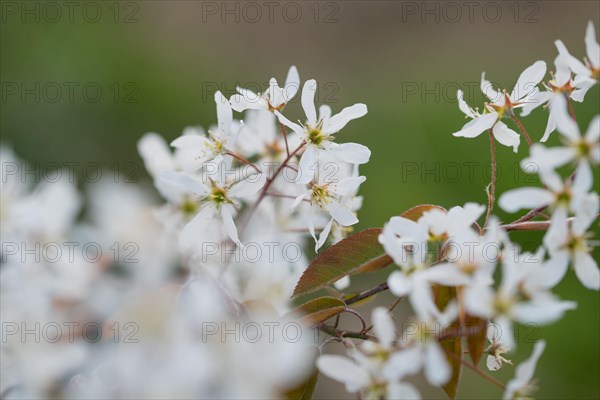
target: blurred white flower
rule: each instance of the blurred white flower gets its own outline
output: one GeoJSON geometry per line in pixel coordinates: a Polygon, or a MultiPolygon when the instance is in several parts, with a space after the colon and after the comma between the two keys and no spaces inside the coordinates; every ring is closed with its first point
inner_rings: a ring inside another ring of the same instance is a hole
{"type": "Polygon", "coordinates": [[[532,380],[534,376],[536,365],[545,348],[545,341],[542,340],[535,343],[533,352],[530,358],[517,366],[514,379],[508,382],[503,397],[504,400],[521,400],[530,399],[532,392],[536,391],[536,386],[532,380]]]}

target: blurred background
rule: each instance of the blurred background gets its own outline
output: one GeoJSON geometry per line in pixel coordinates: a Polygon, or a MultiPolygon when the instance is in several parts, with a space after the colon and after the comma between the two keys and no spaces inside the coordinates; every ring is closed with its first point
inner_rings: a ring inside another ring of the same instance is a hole
{"type": "MultiPolygon", "coordinates": [[[[599,27],[600,3],[596,1],[551,1],[527,2],[263,1],[158,1],[84,2],[66,6],[63,2],[1,2],[1,141],[27,161],[41,165],[74,166],[82,187],[94,181],[94,173],[86,166],[97,165],[119,174],[134,185],[149,181],[136,150],[136,141],[147,131],[159,132],[171,141],[188,125],[209,125],[215,121],[214,92],[219,89],[229,97],[237,87],[264,88],[273,75],[282,83],[290,65],[297,65],[303,81],[314,77],[319,83],[318,102],[329,103],[335,111],[360,101],[369,105],[369,115],[348,125],[339,139],[367,144],[373,154],[370,162],[360,170],[368,178],[361,190],[365,198],[358,228],[375,227],[416,204],[433,203],[448,207],[471,201],[486,202],[485,186],[489,183],[489,141],[485,134],[473,140],[451,137],[466,122],[456,103],[456,90],[461,87],[469,104],[482,106],[483,99],[478,87],[482,70],[495,85],[511,89],[521,71],[540,58],[551,68],[556,52],[553,42],[559,37],[580,60],[585,55],[584,32],[590,18],[599,27]]],[[[583,289],[572,273],[556,290],[562,298],[578,301],[578,309],[550,327],[520,329],[519,349],[512,361],[519,362],[530,355],[533,341],[544,337],[549,344],[539,366],[540,390],[536,397],[547,399],[599,398],[599,293],[583,289]]],[[[498,194],[517,185],[538,185],[537,178],[519,171],[518,162],[528,152],[524,140],[518,155],[498,144],[499,173],[498,194]]],[[[467,369],[458,393],[461,398],[499,398],[500,391],[467,369]]],[[[583,131],[600,107],[599,86],[588,92],[585,104],[575,104],[575,113],[583,131]]],[[[548,115],[541,108],[522,121],[535,141],[541,138],[548,115]]],[[[351,398],[338,383],[321,377],[317,391],[318,398],[351,398]]],[[[513,237],[528,247],[542,236],[516,233],[513,237]]],[[[443,391],[422,386],[425,398],[444,398],[443,391]]],[[[510,366],[494,375],[504,382],[513,376],[514,369],[510,366]]],[[[301,117],[298,97],[287,111],[293,117],[301,117]]],[[[496,210],[505,222],[516,218],[496,210]]],[[[352,289],[364,289],[367,282],[354,283],[352,289]]],[[[370,281],[377,284],[384,278],[375,275],[370,281]]],[[[556,132],[549,143],[559,144],[556,132]]]]}

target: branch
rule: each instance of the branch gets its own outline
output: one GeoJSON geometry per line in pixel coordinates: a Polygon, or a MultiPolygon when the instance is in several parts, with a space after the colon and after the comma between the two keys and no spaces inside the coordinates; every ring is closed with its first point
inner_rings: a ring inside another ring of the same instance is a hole
{"type": "Polygon", "coordinates": [[[388,289],[388,285],[387,282],[385,282],[375,287],[368,290],[362,292],[346,300],[345,301],[346,305],[349,305],[374,295],[380,292],[384,291],[388,289]]]}

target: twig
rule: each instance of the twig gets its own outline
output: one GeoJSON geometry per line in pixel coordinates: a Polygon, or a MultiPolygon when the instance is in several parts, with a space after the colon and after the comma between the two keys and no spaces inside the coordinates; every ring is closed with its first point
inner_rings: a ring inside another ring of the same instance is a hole
{"type": "Polygon", "coordinates": [[[253,168],[259,173],[262,173],[261,169],[258,167],[253,163],[241,156],[233,152],[229,151],[226,154],[231,156],[241,162],[248,165],[253,168]]]}
{"type": "Polygon", "coordinates": [[[529,146],[533,145],[532,144],[532,141],[530,137],[525,128],[517,117],[513,113],[512,118],[517,125],[518,125],[526,140],[529,146]]]}
{"type": "Polygon", "coordinates": [[[489,130],[490,144],[491,157],[492,169],[492,173],[490,187],[489,192],[487,189],[486,191],[488,195],[488,207],[486,215],[483,226],[483,229],[485,229],[494,206],[495,196],[495,190],[497,175],[497,165],[495,147],[495,142],[494,135],[491,129],[489,130]]]}
{"type": "Polygon", "coordinates": [[[285,127],[282,122],[280,124],[283,135],[286,148],[286,154],[289,159],[290,156],[289,145],[288,143],[286,131],[285,127]]]}
{"type": "Polygon", "coordinates": [[[348,305],[349,305],[374,295],[380,292],[384,291],[388,289],[388,285],[387,282],[386,282],[368,290],[362,292],[344,301],[348,305]]]}

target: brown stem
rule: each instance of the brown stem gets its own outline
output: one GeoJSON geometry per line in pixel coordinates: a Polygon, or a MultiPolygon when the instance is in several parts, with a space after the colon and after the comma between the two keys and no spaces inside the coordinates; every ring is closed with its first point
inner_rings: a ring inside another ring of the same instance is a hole
{"type": "Polygon", "coordinates": [[[517,117],[517,116],[513,114],[512,117],[512,118],[517,125],[519,126],[519,128],[525,137],[528,144],[530,146],[532,145],[532,141],[524,126],[523,125],[517,117]]]}
{"type": "Polygon", "coordinates": [[[371,335],[359,332],[350,331],[342,330],[337,329],[325,324],[318,325],[318,329],[332,336],[337,337],[344,337],[365,340],[372,340],[376,341],[375,337],[371,335]]]}
{"type": "Polygon", "coordinates": [[[231,156],[241,162],[248,165],[253,168],[259,173],[262,173],[261,169],[256,166],[256,165],[245,158],[237,154],[230,151],[229,150],[226,154],[231,156]]]}
{"type": "Polygon", "coordinates": [[[290,156],[289,145],[288,143],[286,131],[285,127],[282,122],[280,124],[283,135],[286,148],[286,152],[288,159],[290,156]]]}
{"type": "Polygon", "coordinates": [[[279,174],[291,159],[294,156],[303,148],[306,143],[302,142],[292,153],[288,155],[284,161],[282,162],[274,173],[272,177],[268,178],[262,190],[261,191],[257,200],[249,211],[246,217],[245,223],[247,223],[255,212],[262,201],[263,201],[267,194],[268,190],[279,174]]]}
{"type": "Polygon", "coordinates": [[[491,129],[489,130],[490,144],[491,157],[492,173],[490,187],[488,194],[488,207],[483,227],[485,229],[490,216],[493,209],[495,198],[495,191],[497,175],[497,164],[495,148],[495,142],[494,135],[491,129]]]}
{"type": "Polygon", "coordinates": [[[567,94],[565,94],[567,101],[569,112],[573,120],[576,121],[576,118],[572,104],[572,102],[569,95],[567,94]]]}
{"type": "Polygon", "coordinates": [[[384,291],[388,289],[388,285],[387,282],[386,282],[368,290],[362,292],[344,301],[348,305],[349,305],[374,295],[380,292],[384,291]]]}

